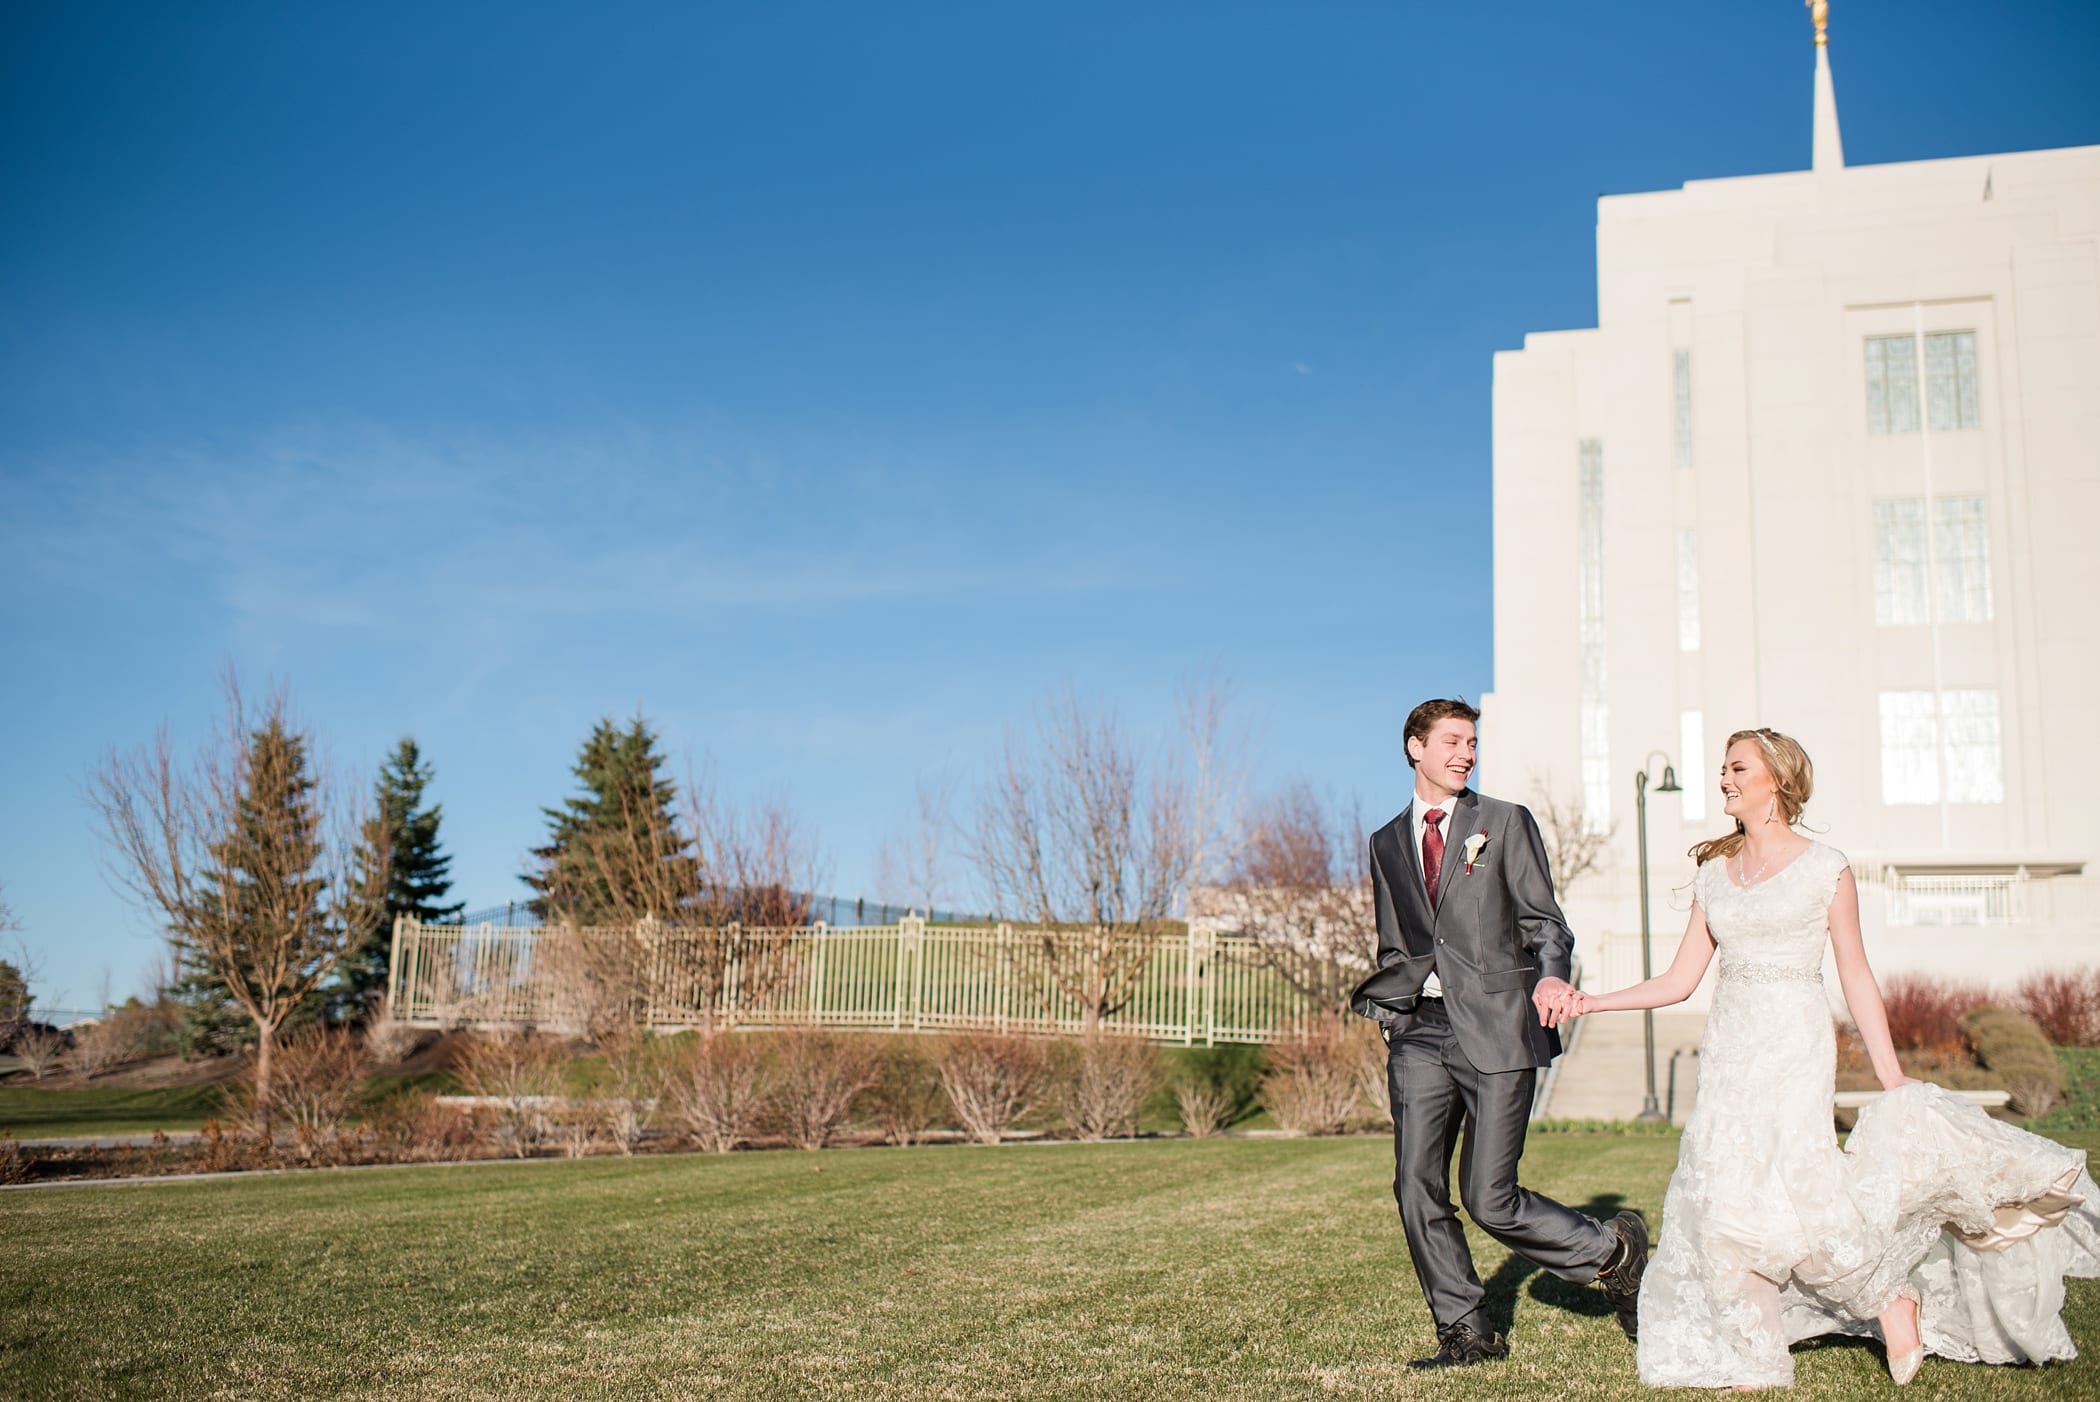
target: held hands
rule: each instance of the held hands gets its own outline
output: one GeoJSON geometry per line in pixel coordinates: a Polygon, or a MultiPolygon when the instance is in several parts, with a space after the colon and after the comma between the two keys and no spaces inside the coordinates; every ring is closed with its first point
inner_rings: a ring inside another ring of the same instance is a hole
{"type": "Polygon", "coordinates": [[[1556,1028],[1567,1021],[1594,1011],[1594,1000],[1559,978],[1547,978],[1540,981],[1534,992],[1533,1001],[1543,1027],[1556,1028]]]}

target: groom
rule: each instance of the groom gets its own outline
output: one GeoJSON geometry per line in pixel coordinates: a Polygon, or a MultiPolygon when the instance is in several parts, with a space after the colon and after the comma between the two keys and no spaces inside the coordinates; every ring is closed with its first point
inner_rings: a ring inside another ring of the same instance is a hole
{"type": "Polygon", "coordinates": [[[1395,1128],[1396,1194],[1410,1254],[1437,1327],[1439,1350],[1411,1367],[1458,1367],[1508,1355],[1507,1345],[1485,1317],[1485,1296],[1450,1196],[1450,1159],[1463,1129],[1459,1192],[1472,1221],[1507,1247],[1566,1281],[1601,1283],[1628,1337],[1635,1336],[1639,1285],[1647,1260],[1647,1228],[1639,1213],[1624,1210],[1607,1224],[1519,1186],[1517,1176],[1538,1070],[1561,1052],[1550,1010],[1568,993],[1573,938],[1553,895],[1543,841],[1528,809],[1471,792],[1466,785],[1476,760],[1478,711],[1461,700],[1429,700],[1413,708],[1403,738],[1416,783],[1412,805],[1370,838],[1370,859],[1378,935],[1377,968],[1353,993],[1353,1011],[1378,1021],[1389,1045],[1388,1075],[1395,1128]]]}

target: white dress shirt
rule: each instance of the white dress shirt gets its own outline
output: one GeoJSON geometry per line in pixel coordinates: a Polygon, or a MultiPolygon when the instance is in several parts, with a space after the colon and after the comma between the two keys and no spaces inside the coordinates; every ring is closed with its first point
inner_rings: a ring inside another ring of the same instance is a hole
{"type": "MultiPolygon", "coordinates": [[[[1410,818],[1414,851],[1419,863],[1423,856],[1423,839],[1428,827],[1425,816],[1432,811],[1440,811],[1445,815],[1441,828],[1446,844],[1446,866],[1450,857],[1448,847],[1452,836],[1449,822],[1451,809],[1455,802],[1455,796],[1432,805],[1417,794],[1410,806],[1410,818]]],[[[1425,981],[1421,991],[1424,996],[1443,997],[1443,989],[1436,973],[1433,969],[1425,981]]],[[[1425,870],[1424,894],[1427,895],[1425,870]]]]}

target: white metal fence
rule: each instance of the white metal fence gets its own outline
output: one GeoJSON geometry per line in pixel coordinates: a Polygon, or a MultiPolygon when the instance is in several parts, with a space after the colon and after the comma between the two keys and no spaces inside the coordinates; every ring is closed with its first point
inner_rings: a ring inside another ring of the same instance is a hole
{"type": "MultiPolygon", "coordinates": [[[[722,933],[663,926],[568,930],[541,927],[425,925],[405,918],[395,926],[389,988],[392,1015],[409,1025],[562,1028],[576,1022],[574,990],[541,955],[553,937],[621,944],[636,952],[635,1020],[660,1030],[693,1027],[708,1017],[746,1027],[814,1026],[919,1032],[980,1031],[1050,1034],[1083,1031],[1084,1013],[1053,977],[1041,930],[1008,924],[959,926],[909,918],[884,926],[734,930],[741,956],[700,979],[692,971],[723,948],[722,933]]],[[[1255,940],[1198,929],[1147,936],[1128,950],[1136,971],[1119,1006],[1101,1021],[1109,1031],[1187,1045],[1261,1041],[1310,1008],[1308,1002],[1267,964],[1255,940]]]]}

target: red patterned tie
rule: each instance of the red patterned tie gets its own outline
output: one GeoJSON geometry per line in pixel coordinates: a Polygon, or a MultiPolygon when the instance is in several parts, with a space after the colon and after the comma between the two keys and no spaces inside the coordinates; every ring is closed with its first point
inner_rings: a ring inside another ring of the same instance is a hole
{"type": "Polygon", "coordinates": [[[1430,810],[1424,817],[1425,827],[1422,843],[1423,868],[1426,890],[1430,904],[1434,907],[1437,901],[1439,880],[1445,844],[1440,832],[1440,825],[1447,815],[1443,810],[1430,810]]]}

